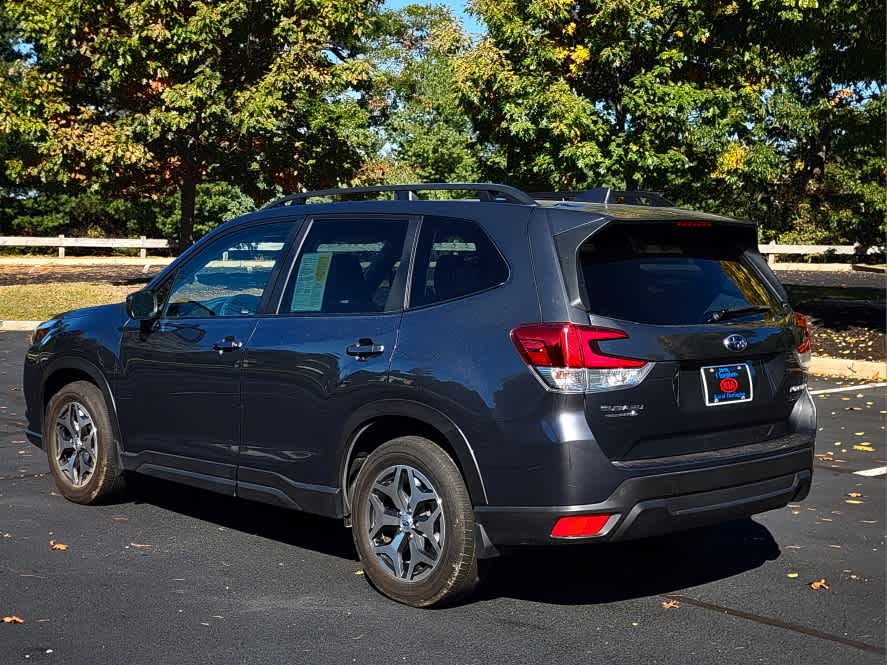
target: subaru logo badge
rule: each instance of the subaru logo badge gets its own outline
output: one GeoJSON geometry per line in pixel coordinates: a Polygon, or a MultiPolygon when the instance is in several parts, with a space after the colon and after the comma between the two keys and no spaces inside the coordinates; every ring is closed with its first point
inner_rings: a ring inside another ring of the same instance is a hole
{"type": "Polygon", "coordinates": [[[743,352],[748,346],[748,341],[742,335],[734,334],[727,337],[723,340],[724,346],[728,349],[735,352],[743,352]]]}

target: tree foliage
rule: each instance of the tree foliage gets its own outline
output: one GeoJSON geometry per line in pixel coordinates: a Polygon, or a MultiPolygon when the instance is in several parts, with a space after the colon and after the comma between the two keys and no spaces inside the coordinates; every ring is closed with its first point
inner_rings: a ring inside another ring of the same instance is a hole
{"type": "Polygon", "coordinates": [[[185,245],[226,217],[242,212],[282,191],[352,184],[415,181],[497,180],[534,190],[573,189],[605,185],[662,191],[682,204],[760,221],[765,240],[883,243],[885,208],[884,7],[866,0],[471,0],[470,9],[487,24],[488,33],[472,41],[447,6],[409,6],[396,11],[380,9],[378,0],[95,0],[0,0],[0,232],[164,233],[185,245]]]}
{"type": "Polygon", "coordinates": [[[4,133],[29,144],[31,153],[6,159],[7,176],[21,182],[50,182],[91,191],[147,193],[156,197],[174,189],[180,193],[180,244],[192,242],[196,186],[207,180],[235,182],[256,198],[266,198],[275,187],[291,190],[304,186],[336,184],[361,167],[369,141],[366,112],[349,90],[367,77],[365,64],[355,57],[375,18],[375,0],[233,0],[197,2],[182,0],[108,0],[84,3],[78,0],[6,0],[5,7],[32,55],[8,68],[0,84],[0,125],[4,133]]]}
{"type": "Polygon", "coordinates": [[[470,43],[460,23],[447,7],[411,5],[401,10],[385,12],[379,36],[369,54],[375,72],[372,98],[382,143],[381,150],[387,166],[385,180],[406,170],[421,181],[473,181],[480,176],[479,152],[470,121],[457,96],[453,94],[455,58],[468,50],[470,43]]]}
{"type": "Polygon", "coordinates": [[[489,35],[457,62],[457,86],[481,139],[497,148],[486,172],[533,189],[572,189],[600,185],[663,190],[685,203],[757,218],[773,230],[809,235],[810,226],[831,237],[875,239],[883,216],[883,195],[873,196],[882,185],[877,163],[884,153],[871,130],[883,123],[883,20],[874,3],[815,0],[599,0],[577,3],[564,0],[473,0],[472,9],[489,25],[489,35]]]}

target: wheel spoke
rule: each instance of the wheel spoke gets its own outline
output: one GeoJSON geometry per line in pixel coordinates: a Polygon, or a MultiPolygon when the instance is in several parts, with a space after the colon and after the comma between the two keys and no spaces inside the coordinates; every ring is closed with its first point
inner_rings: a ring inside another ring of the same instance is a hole
{"type": "Polygon", "coordinates": [[[406,572],[406,579],[411,580],[415,577],[416,569],[420,564],[430,568],[434,566],[437,556],[434,560],[428,556],[422,547],[420,538],[414,536],[409,540],[410,560],[408,568],[406,572]]]}
{"type": "Polygon", "coordinates": [[[420,488],[420,483],[412,469],[409,472],[410,489],[411,493],[409,499],[407,509],[411,515],[415,515],[417,508],[421,503],[435,499],[437,495],[432,491],[425,491],[420,488]]]}
{"type": "Polygon", "coordinates": [[[75,403],[71,403],[68,407],[67,417],[71,433],[75,436],[80,432],[80,421],[77,412],[77,408],[75,403]]]}
{"type": "Polygon", "coordinates": [[[65,462],[60,467],[61,471],[74,482],[74,472],[73,468],[76,461],[77,454],[76,451],[72,451],[65,462]]]}
{"type": "Polygon", "coordinates": [[[381,499],[374,493],[370,493],[370,501],[372,509],[369,527],[369,535],[371,539],[375,539],[383,527],[398,527],[400,523],[398,515],[387,511],[381,499]]]}
{"type": "Polygon", "coordinates": [[[381,558],[391,570],[394,575],[399,578],[404,578],[404,563],[402,551],[406,543],[405,542],[406,535],[402,532],[398,532],[388,543],[381,545],[376,545],[374,549],[377,556],[381,558]]]}
{"type": "Polygon", "coordinates": [[[437,505],[430,515],[421,517],[414,522],[414,529],[428,539],[433,539],[434,537],[435,523],[442,513],[439,505],[437,505]]]}

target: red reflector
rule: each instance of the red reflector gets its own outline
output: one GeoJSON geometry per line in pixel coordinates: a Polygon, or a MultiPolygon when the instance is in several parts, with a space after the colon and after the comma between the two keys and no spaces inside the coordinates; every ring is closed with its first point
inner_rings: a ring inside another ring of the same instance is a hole
{"type": "Polygon", "coordinates": [[[713,226],[713,223],[709,221],[695,220],[682,220],[676,222],[675,225],[676,227],[687,228],[709,228],[713,226]]]}
{"type": "Polygon", "coordinates": [[[810,336],[810,321],[807,320],[807,317],[802,314],[795,313],[795,323],[804,333],[804,339],[798,349],[798,353],[810,353],[810,350],[813,346],[813,341],[810,336]]]}
{"type": "Polygon", "coordinates": [[[624,339],[628,337],[625,331],[567,323],[554,323],[552,324],[529,324],[520,326],[511,331],[511,338],[519,353],[528,364],[539,367],[591,368],[596,369],[619,368],[636,368],[645,366],[647,361],[613,356],[601,352],[598,347],[599,341],[624,339]]]}
{"type": "Polygon", "coordinates": [[[580,515],[560,517],[551,531],[551,536],[557,538],[564,538],[587,537],[597,535],[605,525],[610,518],[610,514],[599,514],[595,515],[580,515]]]}
{"type": "Polygon", "coordinates": [[[806,316],[795,312],[795,318],[796,324],[803,332],[803,341],[797,349],[798,353],[810,353],[812,346],[812,340],[810,331],[809,322],[806,316]]]}

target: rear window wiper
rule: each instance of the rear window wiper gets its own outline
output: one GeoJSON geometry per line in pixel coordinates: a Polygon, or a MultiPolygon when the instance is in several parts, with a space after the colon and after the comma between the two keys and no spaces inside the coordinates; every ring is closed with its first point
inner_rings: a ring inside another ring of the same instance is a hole
{"type": "Polygon", "coordinates": [[[707,323],[723,321],[728,319],[735,318],[750,314],[770,312],[771,307],[763,306],[752,306],[743,308],[727,309],[723,309],[712,312],[707,315],[705,321],[707,323]]]}

